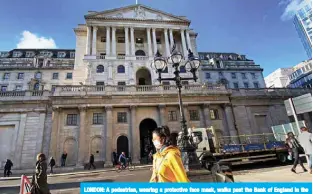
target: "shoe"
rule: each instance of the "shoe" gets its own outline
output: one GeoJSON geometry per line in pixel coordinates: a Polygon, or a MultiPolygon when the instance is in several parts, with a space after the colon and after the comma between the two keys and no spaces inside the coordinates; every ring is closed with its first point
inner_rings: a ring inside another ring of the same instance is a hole
{"type": "Polygon", "coordinates": [[[307,169],[303,169],[304,172],[308,172],[308,170],[307,169]]]}
{"type": "Polygon", "coordinates": [[[295,169],[291,169],[292,172],[295,173],[296,173],[295,169]]]}

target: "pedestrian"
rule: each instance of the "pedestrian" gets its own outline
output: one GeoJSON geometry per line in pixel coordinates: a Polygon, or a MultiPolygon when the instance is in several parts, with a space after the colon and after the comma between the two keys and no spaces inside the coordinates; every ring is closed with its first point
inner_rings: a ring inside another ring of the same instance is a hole
{"type": "Polygon", "coordinates": [[[117,165],[117,154],[115,148],[114,151],[112,153],[112,160],[113,166],[117,165]]]}
{"type": "Polygon", "coordinates": [[[50,194],[47,181],[47,166],[45,154],[41,153],[37,155],[36,170],[36,172],[34,176],[33,175],[32,185],[32,189],[31,193],[50,194]]]}
{"type": "Polygon", "coordinates": [[[94,164],[94,155],[92,154],[90,155],[89,164],[89,169],[88,170],[92,169],[91,168],[92,165],[95,170],[96,168],[94,164]]]}
{"type": "Polygon", "coordinates": [[[292,168],[291,171],[295,173],[296,173],[296,168],[299,163],[301,167],[302,167],[304,172],[307,172],[307,170],[304,166],[300,158],[299,157],[299,152],[303,149],[297,139],[295,138],[293,133],[291,132],[290,132],[286,135],[288,136],[286,140],[286,142],[292,151],[292,155],[294,159],[294,163],[292,168]]]}
{"type": "Polygon", "coordinates": [[[67,157],[67,153],[65,150],[61,157],[61,167],[65,167],[65,165],[67,157]]]}
{"type": "Polygon", "coordinates": [[[187,176],[182,162],[180,150],[170,142],[170,131],[167,126],[163,126],[156,129],[152,132],[153,143],[157,151],[153,157],[153,172],[151,177],[150,182],[190,182],[187,176]]]}
{"type": "Polygon", "coordinates": [[[4,177],[8,176],[6,177],[8,177],[12,174],[11,169],[13,165],[12,161],[9,159],[7,159],[7,160],[4,167],[4,177]]]}
{"type": "Polygon", "coordinates": [[[52,175],[53,171],[53,167],[55,166],[55,161],[53,157],[51,157],[50,160],[49,164],[50,168],[50,172],[52,175]]]}
{"type": "Polygon", "coordinates": [[[126,163],[127,159],[125,153],[126,152],[122,152],[120,156],[119,157],[119,161],[122,166],[122,168],[125,168],[126,167],[126,163]]]}
{"type": "Polygon", "coordinates": [[[299,134],[299,141],[304,150],[305,154],[307,155],[309,168],[309,173],[312,174],[312,134],[307,131],[309,130],[305,127],[301,127],[300,130],[301,130],[301,134],[299,134]]]}
{"type": "Polygon", "coordinates": [[[149,157],[149,164],[151,162],[152,164],[153,160],[153,150],[150,150],[149,157]]]}

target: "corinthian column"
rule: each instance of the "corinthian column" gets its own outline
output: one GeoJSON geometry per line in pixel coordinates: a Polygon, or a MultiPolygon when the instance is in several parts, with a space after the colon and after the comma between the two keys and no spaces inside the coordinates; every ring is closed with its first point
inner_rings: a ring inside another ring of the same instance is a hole
{"type": "Polygon", "coordinates": [[[149,57],[154,56],[152,55],[151,42],[151,32],[150,34],[151,29],[149,28],[147,28],[147,37],[148,47],[148,51],[149,57]]]}
{"type": "Polygon", "coordinates": [[[190,49],[191,49],[191,43],[190,39],[189,30],[186,30],[186,34],[187,44],[187,50],[190,49]]]}
{"type": "Polygon", "coordinates": [[[173,31],[174,30],[170,29],[170,47],[172,48],[174,44],[173,31]]]}
{"type": "Polygon", "coordinates": [[[97,53],[97,46],[96,48],[97,44],[97,33],[98,27],[93,27],[93,35],[92,50],[92,55],[96,55],[97,53]]]}
{"type": "Polygon", "coordinates": [[[86,53],[84,54],[89,55],[90,55],[91,43],[91,26],[87,26],[87,30],[86,45],[86,53]]]}
{"type": "Polygon", "coordinates": [[[115,56],[116,56],[116,28],[114,27],[112,27],[112,55],[115,56]]]}
{"type": "Polygon", "coordinates": [[[134,32],[134,28],[131,28],[131,55],[134,56],[135,56],[135,47],[134,32]]]}
{"type": "Polygon", "coordinates": [[[165,40],[166,52],[166,56],[169,57],[170,55],[169,41],[168,36],[168,29],[164,29],[164,36],[165,40]]]}
{"type": "Polygon", "coordinates": [[[112,106],[107,106],[105,107],[106,113],[106,124],[107,132],[108,133],[104,134],[106,143],[106,164],[110,164],[112,163],[111,158],[112,148],[113,130],[113,119],[112,110],[112,106]]]}
{"type": "Polygon", "coordinates": [[[106,55],[109,56],[110,54],[110,28],[108,25],[106,28],[106,55]]]}
{"type": "Polygon", "coordinates": [[[125,28],[125,56],[129,56],[129,35],[128,31],[130,31],[128,29],[130,28],[126,27],[125,28]]]}
{"type": "Polygon", "coordinates": [[[157,47],[156,36],[156,29],[154,28],[152,28],[153,43],[153,53],[154,51],[153,55],[155,55],[157,51],[157,47]]]}
{"type": "Polygon", "coordinates": [[[188,54],[186,46],[186,42],[185,38],[184,31],[185,30],[181,29],[181,41],[183,49],[183,54],[186,59],[188,56],[188,54]]]}

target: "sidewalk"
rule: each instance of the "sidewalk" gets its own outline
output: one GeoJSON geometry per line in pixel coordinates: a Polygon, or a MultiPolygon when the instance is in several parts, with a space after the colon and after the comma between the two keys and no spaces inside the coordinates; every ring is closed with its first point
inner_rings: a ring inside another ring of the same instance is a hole
{"type": "MultiPolygon", "coordinates": [[[[113,167],[109,167],[93,170],[85,170],[80,168],[74,167],[65,167],[61,168],[59,167],[54,169],[55,174],[48,174],[48,177],[50,177],[65,176],[72,175],[87,174],[98,173],[102,172],[115,171],[115,168],[113,167]]],[[[12,180],[16,180],[21,179],[21,175],[28,175],[26,176],[30,179],[34,173],[34,169],[27,169],[23,170],[19,170],[13,171],[12,169],[13,175],[14,176],[8,177],[0,177],[0,181],[12,180]]],[[[138,169],[142,169],[152,167],[152,165],[135,165],[135,170],[138,169]]],[[[48,172],[50,172],[50,169],[48,169],[48,172]]]]}

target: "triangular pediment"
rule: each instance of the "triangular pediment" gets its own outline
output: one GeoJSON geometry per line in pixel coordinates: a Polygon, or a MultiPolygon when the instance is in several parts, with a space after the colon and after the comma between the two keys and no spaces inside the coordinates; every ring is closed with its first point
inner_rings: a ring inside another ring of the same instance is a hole
{"type": "Polygon", "coordinates": [[[133,5],[129,6],[116,9],[108,10],[101,12],[91,12],[84,17],[87,19],[91,19],[89,18],[95,19],[100,18],[98,19],[108,18],[133,19],[146,20],[150,20],[171,21],[189,22],[187,23],[191,22],[190,21],[183,17],[177,16],[158,10],[142,5],[133,5]]]}

